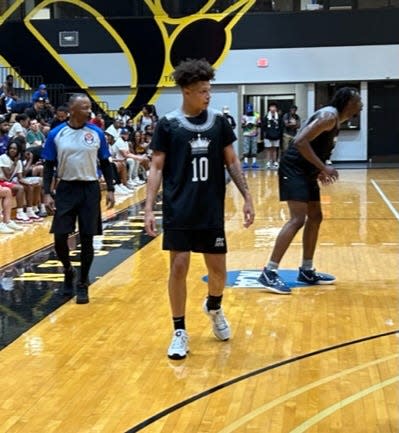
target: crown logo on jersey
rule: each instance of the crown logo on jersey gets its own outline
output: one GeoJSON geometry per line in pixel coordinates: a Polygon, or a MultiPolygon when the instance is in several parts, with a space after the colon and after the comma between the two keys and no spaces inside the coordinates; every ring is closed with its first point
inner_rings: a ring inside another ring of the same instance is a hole
{"type": "Polygon", "coordinates": [[[208,148],[211,140],[207,138],[201,137],[201,134],[198,134],[196,138],[189,141],[192,150],[192,154],[204,154],[208,153],[208,148]]]}

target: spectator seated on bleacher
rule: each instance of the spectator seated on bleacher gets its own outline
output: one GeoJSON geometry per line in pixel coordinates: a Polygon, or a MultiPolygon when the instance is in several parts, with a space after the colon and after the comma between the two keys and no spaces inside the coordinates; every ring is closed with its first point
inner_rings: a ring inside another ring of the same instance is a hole
{"type": "Polygon", "coordinates": [[[113,122],[105,131],[112,135],[115,139],[120,136],[121,123],[119,119],[115,118],[113,121],[113,122]]]}
{"type": "Polygon", "coordinates": [[[112,155],[110,159],[113,175],[115,194],[123,195],[127,195],[132,193],[133,191],[126,186],[128,177],[127,171],[127,167],[124,159],[122,160],[115,159],[113,156],[113,149],[112,147],[115,142],[115,138],[109,134],[110,133],[105,132],[105,136],[108,144],[111,155],[112,155]]]}
{"type": "Polygon", "coordinates": [[[50,128],[48,121],[48,114],[45,106],[46,100],[40,96],[35,103],[34,101],[33,106],[26,109],[25,112],[31,120],[37,120],[40,124],[40,126],[44,133],[46,134],[50,128]]]}
{"type": "Polygon", "coordinates": [[[95,116],[90,119],[90,123],[95,125],[99,127],[100,129],[104,130],[105,126],[105,121],[104,121],[102,113],[98,112],[95,116]]]}
{"type": "Polygon", "coordinates": [[[46,86],[45,84],[40,84],[37,90],[33,93],[32,98],[32,103],[36,102],[40,97],[47,99],[49,98],[46,86]]]}
{"type": "Polygon", "coordinates": [[[145,142],[145,134],[138,130],[134,133],[133,137],[133,141],[131,145],[132,152],[139,157],[140,164],[137,173],[135,180],[136,184],[142,184],[146,182],[147,178],[147,172],[149,169],[150,162],[149,149],[149,142],[145,142]]]}
{"type": "Polygon", "coordinates": [[[69,116],[68,107],[64,105],[57,107],[54,117],[50,123],[50,130],[67,121],[69,116]]]}
{"type": "Polygon", "coordinates": [[[10,113],[16,113],[20,114],[24,112],[28,108],[32,105],[31,102],[20,101],[16,94],[14,87],[14,79],[12,75],[7,75],[5,83],[0,87],[0,114],[10,113]]]}
{"type": "Polygon", "coordinates": [[[113,159],[117,165],[123,164],[127,166],[128,170],[127,181],[125,185],[130,189],[134,189],[139,183],[135,182],[135,178],[137,177],[138,169],[141,160],[140,156],[133,153],[130,148],[130,142],[129,140],[130,136],[128,128],[120,128],[120,136],[115,138],[115,142],[112,146],[112,153],[113,159]]]}
{"type": "Polygon", "coordinates": [[[121,127],[126,127],[128,122],[131,118],[131,114],[129,110],[128,110],[124,107],[120,107],[118,111],[118,113],[116,117],[121,123],[121,127]]]}
{"type": "Polygon", "coordinates": [[[0,155],[6,153],[9,141],[9,137],[8,133],[10,128],[8,120],[7,121],[5,117],[0,117],[0,155]]]}
{"type": "Polygon", "coordinates": [[[15,104],[18,99],[14,87],[14,77],[11,75],[7,75],[6,80],[0,89],[0,99],[3,100],[3,103],[5,107],[5,111],[9,113],[11,113],[15,104]]]}
{"type": "Polygon", "coordinates": [[[30,184],[37,183],[41,186],[40,191],[40,197],[41,198],[37,197],[33,206],[33,211],[40,217],[46,217],[47,213],[46,208],[44,204],[44,191],[42,187],[43,183],[43,173],[44,167],[43,162],[41,158],[42,146],[34,146],[25,150],[21,159],[23,167],[23,176],[30,184]]]}
{"type": "Polygon", "coordinates": [[[41,130],[40,127],[39,121],[35,119],[31,119],[33,120],[30,120],[29,128],[27,134],[26,139],[28,147],[35,146],[43,146],[43,145],[45,141],[45,136],[41,130]]]}
{"type": "Polygon", "coordinates": [[[21,159],[22,152],[20,144],[11,140],[8,145],[6,154],[0,155],[0,181],[3,181],[2,185],[9,187],[16,198],[17,205],[16,216],[16,221],[23,223],[28,223],[42,221],[42,218],[37,215],[34,211],[33,206],[39,206],[41,199],[41,186],[38,179],[29,180],[23,176],[23,165],[21,159]],[[26,202],[26,213],[23,209],[26,202]]]}
{"type": "Polygon", "coordinates": [[[8,134],[10,138],[17,136],[21,136],[26,137],[27,133],[27,128],[29,127],[29,123],[30,119],[29,118],[26,114],[22,113],[23,114],[17,114],[15,118],[15,122],[10,129],[8,134]]]}
{"type": "Polygon", "coordinates": [[[47,134],[50,129],[50,125],[54,118],[55,114],[55,108],[51,103],[49,99],[45,99],[45,101],[43,109],[41,115],[42,113],[43,122],[41,122],[41,127],[46,136],[47,134]]]}

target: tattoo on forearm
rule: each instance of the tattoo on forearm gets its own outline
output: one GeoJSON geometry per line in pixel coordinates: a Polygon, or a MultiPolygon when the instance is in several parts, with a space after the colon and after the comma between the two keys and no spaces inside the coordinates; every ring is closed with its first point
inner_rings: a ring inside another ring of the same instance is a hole
{"type": "Polygon", "coordinates": [[[245,197],[249,190],[248,185],[243,172],[242,173],[241,167],[236,164],[231,164],[231,165],[227,167],[227,169],[233,181],[243,196],[245,197]]]}

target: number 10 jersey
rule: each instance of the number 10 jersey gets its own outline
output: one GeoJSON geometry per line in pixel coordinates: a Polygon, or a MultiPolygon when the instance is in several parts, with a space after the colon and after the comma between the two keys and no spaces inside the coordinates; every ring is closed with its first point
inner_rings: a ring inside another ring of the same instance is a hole
{"type": "Polygon", "coordinates": [[[229,123],[220,112],[212,109],[205,110],[199,115],[195,117],[188,117],[179,109],[161,118],[155,129],[150,148],[165,153],[165,164],[163,170],[163,225],[165,229],[199,230],[224,228],[225,169],[224,164],[224,148],[235,141],[236,137],[229,123]]]}

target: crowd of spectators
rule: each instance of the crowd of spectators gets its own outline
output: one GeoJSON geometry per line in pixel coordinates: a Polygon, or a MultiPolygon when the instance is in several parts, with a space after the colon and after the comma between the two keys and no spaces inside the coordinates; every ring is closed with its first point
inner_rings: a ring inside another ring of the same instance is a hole
{"type": "MultiPolygon", "coordinates": [[[[43,203],[43,191],[42,186],[43,164],[41,154],[48,132],[62,123],[68,120],[68,107],[63,105],[56,108],[51,104],[45,84],[41,84],[33,94],[31,102],[20,102],[13,88],[13,78],[9,75],[0,89],[0,234],[11,234],[21,230],[24,225],[43,221],[47,216],[46,208],[43,203]],[[12,209],[16,202],[16,210],[12,209]],[[10,218],[15,212],[15,218],[10,218]]],[[[104,131],[111,151],[116,195],[132,195],[137,188],[146,183],[151,157],[149,146],[157,118],[155,106],[145,105],[139,115],[134,118],[129,110],[121,106],[114,119],[104,119],[103,112],[93,113],[88,122],[95,124],[104,131]]],[[[99,169],[99,181],[102,182],[102,175],[99,169]]],[[[53,192],[55,193],[56,181],[55,175],[53,192]]]]}
{"type": "MultiPolygon", "coordinates": [[[[129,194],[142,185],[146,183],[151,159],[151,153],[149,146],[156,123],[158,118],[156,112],[155,107],[151,105],[145,105],[139,115],[134,118],[128,109],[121,107],[113,121],[105,130],[105,134],[110,147],[115,176],[115,190],[117,194],[129,194]]],[[[103,128],[105,128],[104,122],[100,125],[102,118],[97,115],[92,118],[91,122],[103,128]]]]}

